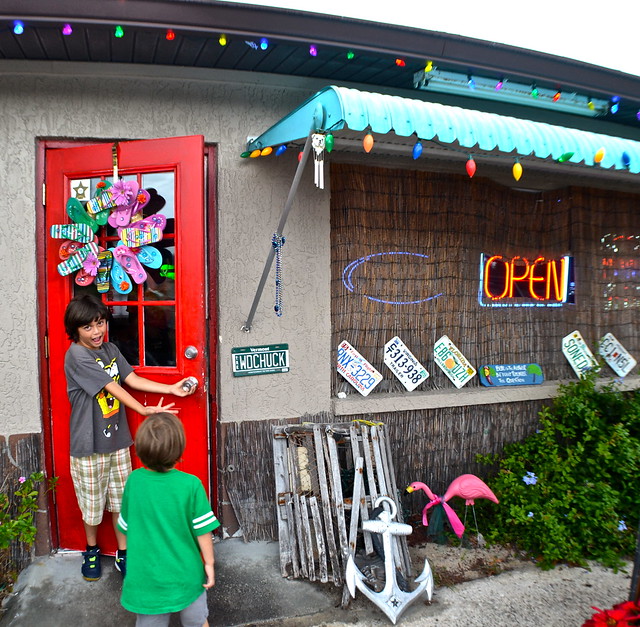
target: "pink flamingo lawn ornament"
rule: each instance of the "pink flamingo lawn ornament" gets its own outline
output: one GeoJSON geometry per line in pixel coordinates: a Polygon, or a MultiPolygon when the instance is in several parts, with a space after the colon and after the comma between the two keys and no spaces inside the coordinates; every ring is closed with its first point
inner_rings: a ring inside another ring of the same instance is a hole
{"type": "MultiPolygon", "coordinates": [[[[465,474],[456,478],[449,486],[443,497],[435,496],[427,485],[421,482],[413,482],[405,490],[410,493],[422,489],[430,500],[422,511],[422,521],[424,526],[428,526],[427,511],[432,507],[439,504],[443,507],[452,528],[458,538],[462,538],[465,528],[456,513],[447,502],[455,495],[465,499],[465,506],[474,506],[476,498],[484,498],[499,503],[495,495],[487,485],[475,475],[465,474]]],[[[474,513],[475,520],[475,508],[474,513]]]]}

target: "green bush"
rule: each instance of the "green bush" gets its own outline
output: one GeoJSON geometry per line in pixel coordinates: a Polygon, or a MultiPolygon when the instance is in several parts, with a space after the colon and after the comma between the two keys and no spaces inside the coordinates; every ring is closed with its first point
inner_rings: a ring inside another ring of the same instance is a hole
{"type": "Polygon", "coordinates": [[[496,467],[498,473],[487,481],[501,503],[484,510],[483,525],[489,525],[484,537],[489,542],[514,545],[530,554],[545,570],[560,562],[585,566],[587,560],[595,560],[608,567],[618,568],[634,552],[640,507],[640,493],[637,482],[640,472],[640,391],[623,393],[617,383],[598,386],[598,374],[594,371],[577,381],[562,386],[551,407],[545,407],[540,413],[540,428],[524,441],[507,445],[500,456],[478,456],[478,461],[496,467]]]}

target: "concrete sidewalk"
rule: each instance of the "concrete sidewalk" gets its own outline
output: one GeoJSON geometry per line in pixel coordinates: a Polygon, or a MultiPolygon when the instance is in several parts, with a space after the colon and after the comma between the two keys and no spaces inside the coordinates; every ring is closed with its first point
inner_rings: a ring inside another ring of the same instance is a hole
{"type": "MultiPolygon", "coordinates": [[[[281,577],[279,563],[279,548],[277,542],[259,542],[245,543],[240,539],[228,539],[215,544],[216,566],[216,585],[208,594],[210,611],[209,622],[212,627],[225,627],[274,624],[301,627],[326,622],[359,619],[340,608],[342,589],[329,584],[312,583],[306,580],[288,580],[281,577]]],[[[0,620],[2,627],[30,627],[36,625],[50,627],[94,626],[99,627],[129,627],[135,624],[135,616],[123,609],[119,602],[122,585],[121,575],[113,568],[114,557],[102,556],[103,576],[98,582],[85,582],[80,575],[81,553],[59,553],[38,558],[22,572],[0,620]]],[[[172,617],[171,625],[179,625],[177,618],[172,617]]],[[[364,616],[358,611],[360,620],[364,616]]]]}

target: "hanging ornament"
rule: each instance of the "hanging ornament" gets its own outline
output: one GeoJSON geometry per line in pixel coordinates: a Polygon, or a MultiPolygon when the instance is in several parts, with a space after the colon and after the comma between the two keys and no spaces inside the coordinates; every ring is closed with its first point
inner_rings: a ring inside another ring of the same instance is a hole
{"type": "Polygon", "coordinates": [[[261,152],[261,150],[259,149],[255,149],[249,154],[250,158],[256,158],[260,156],[261,152]]]}
{"type": "Polygon", "coordinates": [[[261,156],[266,156],[270,155],[273,151],[273,148],[269,146],[261,150],[260,155],[261,156]]]}
{"type": "Polygon", "coordinates": [[[281,264],[282,248],[285,242],[284,236],[274,233],[272,240],[272,245],[275,250],[275,301],[274,310],[277,316],[281,317],[283,312],[282,295],[283,290],[282,279],[282,266],[281,264]]]}
{"type": "Polygon", "coordinates": [[[513,178],[517,181],[519,181],[522,175],[523,169],[521,164],[517,161],[516,161],[513,166],[512,170],[513,178]]]}
{"type": "Polygon", "coordinates": [[[242,158],[246,158],[250,157],[251,153],[250,151],[246,151],[242,153],[241,153],[240,157],[242,158]]]}
{"type": "Polygon", "coordinates": [[[624,168],[628,169],[630,167],[631,159],[629,154],[625,151],[624,151],[621,156],[621,160],[624,168]]]}
{"type": "Polygon", "coordinates": [[[417,160],[421,155],[423,151],[423,146],[419,139],[413,147],[412,154],[414,160],[417,160]]]}
{"type": "Polygon", "coordinates": [[[368,132],[363,139],[363,147],[365,151],[365,152],[369,153],[372,149],[374,144],[374,140],[372,135],[368,132]]]}
{"type": "Polygon", "coordinates": [[[574,153],[575,152],[567,152],[563,154],[558,158],[558,162],[561,163],[565,162],[569,160],[573,157],[574,153]]]}
{"type": "Polygon", "coordinates": [[[470,155],[465,167],[468,175],[471,179],[473,177],[476,171],[476,164],[472,157],[470,155]]]}
{"type": "Polygon", "coordinates": [[[329,133],[325,136],[325,148],[328,153],[331,153],[334,147],[334,138],[333,134],[329,133]]]}
{"type": "Polygon", "coordinates": [[[282,155],[287,149],[287,148],[286,144],[281,144],[277,149],[275,154],[278,156],[282,155]]]}
{"type": "Polygon", "coordinates": [[[599,148],[601,149],[598,149],[594,156],[594,161],[597,163],[601,163],[605,155],[605,149],[603,148],[599,148]]]}
{"type": "Polygon", "coordinates": [[[314,151],[314,182],[316,186],[321,189],[324,189],[324,162],[325,136],[320,133],[314,133],[312,136],[312,147],[314,151]]]}

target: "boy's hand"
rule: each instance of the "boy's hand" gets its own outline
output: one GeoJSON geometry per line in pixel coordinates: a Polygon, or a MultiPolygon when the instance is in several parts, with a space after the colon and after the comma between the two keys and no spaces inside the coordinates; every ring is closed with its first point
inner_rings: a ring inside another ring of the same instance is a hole
{"type": "Polygon", "coordinates": [[[214,564],[205,564],[205,573],[207,577],[207,581],[202,586],[206,589],[212,588],[215,584],[215,579],[214,564]]]}
{"type": "Polygon", "coordinates": [[[189,377],[186,377],[171,386],[171,394],[181,397],[185,397],[190,395],[194,393],[199,385],[192,385],[186,390],[182,387],[189,377]]]}
{"type": "Polygon", "coordinates": [[[164,397],[161,397],[159,402],[157,406],[145,406],[145,410],[144,415],[147,416],[157,413],[161,412],[165,412],[173,414],[178,414],[179,409],[172,409],[176,403],[170,403],[166,405],[163,405],[164,397]]]}

